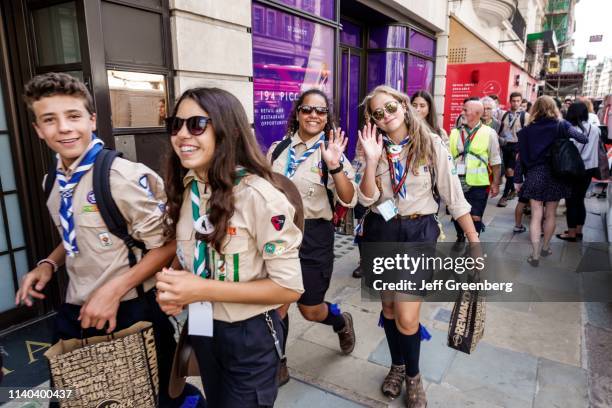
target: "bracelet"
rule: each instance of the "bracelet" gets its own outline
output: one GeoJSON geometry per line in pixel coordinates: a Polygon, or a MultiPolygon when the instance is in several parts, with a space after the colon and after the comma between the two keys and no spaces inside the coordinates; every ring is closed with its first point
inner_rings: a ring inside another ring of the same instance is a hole
{"type": "Polygon", "coordinates": [[[339,167],[338,167],[335,169],[329,170],[329,174],[333,175],[338,173],[342,171],[343,169],[343,163],[340,163],[339,167]]]}
{"type": "Polygon", "coordinates": [[[36,266],[38,267],[39,266],[44,263],[46,263],[52,266],[54,274],[58,269],[58,266],[56,262],[50,259],[46,258],[37,262],[36,266]]]}

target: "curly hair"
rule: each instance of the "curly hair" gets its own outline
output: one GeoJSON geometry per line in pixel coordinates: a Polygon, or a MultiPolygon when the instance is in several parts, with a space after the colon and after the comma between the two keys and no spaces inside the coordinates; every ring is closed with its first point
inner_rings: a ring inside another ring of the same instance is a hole
{"type": "Polygon", "coordinates": [[[330,131],[334,129],[334,125],[332,111],[332,107],[328,96],[322,91],[316,88],[312,88],[302,93],[294,103],[287,122],[287,132],[285,138],[292,137],[299,128],[298,113],[297,108],[301,106],[308,95],[320,95],[325,101],[327,109],[328,107],[327,121],[323,131],[327,137],[330,131]]]}
{"type": "Polygon", "coordinates": [[[418,167],[425,162],[430,168],[435,169],[437,165],[436,155],[434,150],[433,139],[430,135],[429,131],[429,126],[421,119],[418,116],[410,104],[410,98],[405,94],[391,87],[384,85],[380,85],[373,89],[364,99],[362,103],[365,108],[365,121],[373,123],[371,101],[377,95],[382,93],[391,96],[401,104],[405,111],[404,122],[407,128],[411,141],[408,145],[408,154],[407,163],[413,174],[418,174],[418,167]]]}
{"type": "Polygon", "coordinates": [[[85,107],[90,114],[95,113],[92,96],[84,83],[66,73],[58,73],[50,72],[33,77],[25,86],[24,99],[29,109],[32,110],[33,103],[43,98],[58,95],[65,95],[83,99],[85,107]]]}
{"type": "MultiPolygon", "coordinates": [[[[212,191],[209,203],[209,215],[211,223],[216,227],[211,234],[196,234],[197,238],[205,241],[213,246],[217,251],[221,251],[221,246],[227,232],[229,221],[235,211],[233,191],[237,165],[244,167],[248,173],[261,176],[277,186],[272,179],[272,172],[250,127],[246,113],[240,101],[233,94],[218,88],[195,88],[186,90],[177,101],[173,112],[174,116],[183,100],[190,99],[196,102],[210,116],[215,138],[215,151],[208,171],[207,178],[212,191]]],[[[176,237],[176,228],[179,218],[185,190],[183,179],[187,172],[177,156],[171,148],[167,159],[164,174],[167,195],[166,227],[166,236],[172,238],[176,237]]]]}

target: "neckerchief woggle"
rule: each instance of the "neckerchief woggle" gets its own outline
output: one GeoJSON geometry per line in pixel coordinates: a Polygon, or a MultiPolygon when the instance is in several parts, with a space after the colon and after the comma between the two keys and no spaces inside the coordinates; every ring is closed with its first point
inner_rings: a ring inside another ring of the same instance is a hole
{"type": "Polygon", "coordinates": [[[304,152],[300,157],[296,159],[295,154],[295,150],[292,145],[289,150],[288,157],[287,167],[285,172],[285,176],[291,179],[295,174],[299,165],[308,159],[308,157],[314,153],[320,146],[324,142],[325,138],[325,134],[322,132],[319,138],[314,145],[304,152]]]}
{"type": "MultiPolygon", "coordinates": [[[[73,201],[72,201],[74,190],[84,175],[92,168],[99,153],[103,150],[104,144],[102,140],[97,138],[94,132],[92,138],[82,159],[68,181],[63,171],[58,168],[55,175],[59,185],[59,192],[61,197],[60,206],[60,222],[62,229],[62,240],[67,256],[74,257],[79,253],[76,237],[74,220],[73,201]]],[[[58,164],[61,158],[58,152],[57,156],[58,164]]]]}
{"type": "Polygon", "coordinates": [[[385,145],[385,149],[387,153],[387,159],[389,166],[394,195],[399,194],[401,198],[406,198],[407,193],[405,183],[408,172],[408,156],[406,159],[406,163],[405,168],[402,164],[400,158],[401,152],[404,146],[411,142],[408,136],[399,143],[401,144],[396,144],[387,136],[383,134],[383,140],[385,145]]]}
{"type": "Polygon", "coordinates": [[[461,155],[465,157],[469,153],[469,149],[474,138],[476,134],[481,127],[483,122],[479,122],[473,129],[469,130],[466,124],[463,126],[460,132],[461,138],[463,145],[463,151],[461,155]],[[464,131],[467,135],[467,144],[464,135],[464,131]]]}

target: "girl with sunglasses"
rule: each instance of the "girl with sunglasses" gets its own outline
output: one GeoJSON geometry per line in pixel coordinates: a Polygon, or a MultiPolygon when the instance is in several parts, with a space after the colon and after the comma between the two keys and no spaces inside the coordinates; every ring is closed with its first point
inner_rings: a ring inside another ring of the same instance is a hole
{"type": "MultiPolygon", "coordinates": [[[[364,100],[366,124],[358,134],[365,158],[365,167],[358,190],[360,203],[370,208],[362,226],[362,242],[421,242],[435,244],[441,231],[435,215],[438,210],[438,195],[444,199],[452,216],[459,221],[471,242],[479,241],[469,213],[471,207],[466,201],[450,155],[439,137],[431,137],[431,131],[412,109],[408,96],[388,86],[377,86],[364,100]]],[[[420,339],[419,313],[423,294],[413,295],[396,292],[381,292],[382,304],[381,318],[391,354],[392,366],[381,387],[383,393],[393,399],[400,395],[404,379],[407,387],[406,402],[409,408],[425,407],[427,403],[419,371],[420,339]]]]}
{"type": "MultiPolygon", "coordinates": [[[[298,301],[298,307],[304,319],[331,326],[338,335],[341,350],[345,354],[351,353],[355,345],[355,336],[351,314],[346,312],[342,313],[337,305],[325,301],[325,295],[330,285],[334,258],[334,228],[332,221],[336,202],[346,207],[354,207],[357,202],[356,186],[354,182],[354,172],[350,163],[343,153],[348,141],[341,129],[334,129],[329,101],[325,93],[317,89],[311,89],[300,95],[289,118],[287,135],[283,141],[276,142],[270,147],[268,155],[274,171],[286,175],[294,182],[301,194],[304,208],[305,222],[304,236],[300,250],[300,260],[305,291],[298,301]]],[[[281,385],[289,380],[285,361],[283,361],[280,378],[281,385]]],[[[288,331],[288,318],[287,313],[289,305],[285,305],[280,311],[288,331]]]]}
{"type": "Polygon", "coordinates": [[[185,305],[189,305],[189,337],[198,361],[208,405],[212,407],[250,407],[273,406],[278,387],[277,378],[283,338],[282,323],[275,309],[282,304],[295,302],[303,291],[298,254],[302,233],[294,221],[295,209],[272,181],[273,174],[250,128],[246,114],[239,100],[228,92],[215,88],[189,89],[181,96],[171,117],[166,120],[174,155],[170,155],[165,174],[168,200],[166,213],[168,234],[177,239],[175,270],[165,269],[157,275],[158,302],[166,314],[177,315],[185,305]]]}

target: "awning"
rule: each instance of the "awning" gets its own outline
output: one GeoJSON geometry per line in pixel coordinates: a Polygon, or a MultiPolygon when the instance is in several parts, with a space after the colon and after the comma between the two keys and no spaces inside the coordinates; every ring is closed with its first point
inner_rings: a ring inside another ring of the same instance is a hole
{"type": "Polygon", "coordinates": [[[527,43],[534,42],[539,40],[543,41],[543,52],[552,52],[556,53],[558,48],[555,34],[553,30],[541,31],[543,32],[532,33],[527,35],[527,43]]]}

